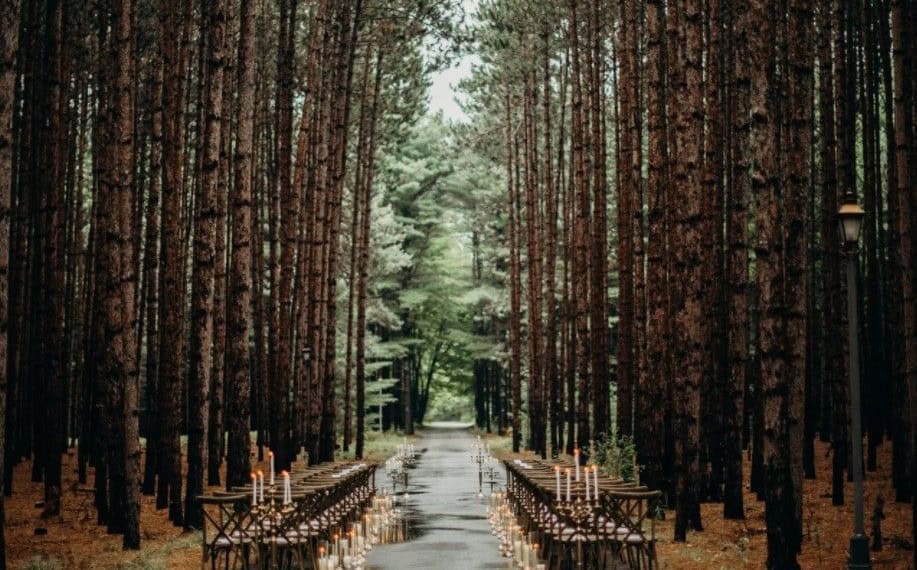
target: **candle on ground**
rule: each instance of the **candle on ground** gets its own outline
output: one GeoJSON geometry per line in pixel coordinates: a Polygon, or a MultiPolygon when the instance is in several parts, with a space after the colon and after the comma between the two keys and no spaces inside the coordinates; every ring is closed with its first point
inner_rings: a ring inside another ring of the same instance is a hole
{"type": "Polygon", "coordinates": [[[285,471],[282,471],[282,475],[284,483],[283,496],[283,504],[286,505],[291,502],[291,489],[290,482],[289,473],[285,471]]]}

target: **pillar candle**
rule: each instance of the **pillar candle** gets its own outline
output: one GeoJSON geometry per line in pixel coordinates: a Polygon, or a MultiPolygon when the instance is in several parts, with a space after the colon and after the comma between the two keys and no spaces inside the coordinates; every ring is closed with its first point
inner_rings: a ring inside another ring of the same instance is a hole
{"type": "Polygon", "coordinates": [[[270,479],[270,486],[274,487],[275,481],[275,461],[274,454],[270,451],[268,452],[270,463],[269,477],[270,479]]]}
{"type": "Polygon", "coordinates": [[[594,496],[594,497],[597,502],[599,498],[599,493],[598,470],[598,466],[594,464],[593,469],[594,496]]]}
{"type": "Polygon", "coordinates": [[[585,480],[586,500],[588,503],[591,499],[590,498],[591,493],[590,492],[590,478],[589,476],[590,470],[587,465],[584,471],[585,480]]]}
{"type": "Polygon", "coordinates": [[[260,485],[259,498],[259,502],[264,503],[264,476],[263,472],[259,470],[257,473],[258,475],[258,481],[260,485]]]}
{"type": "Polygon", "coordinates": [[[571,471],[568,467],[566,470],[566,501],[570,503],[571,497],[571,471]]]}
{"type": "Polygon", "coordinates": [[[560,470],[560,466],[555,466],[556,491],[556,498],[559,503],[561,500],[561,487],[560,470]]]}
{"type": "Polygon", "coordinates": [[[250,476],[252,481],[252,506],[257,505],[257,489],[258,489],[256,473],[252,472],[250,476]]]}
{"type": "Polygon", "coordinates": [[[580,451],[577,447],[574,451],[574,458],[576,473],[576,481],[579,482],[580,480],[580,466],[579,461],[580,451]]]}

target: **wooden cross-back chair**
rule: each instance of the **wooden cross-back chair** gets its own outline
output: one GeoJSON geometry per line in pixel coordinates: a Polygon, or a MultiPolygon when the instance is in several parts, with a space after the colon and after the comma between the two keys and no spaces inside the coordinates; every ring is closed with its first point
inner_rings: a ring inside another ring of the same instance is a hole
{"type": "Polygon", "coordinates": [[[210,496],[197,497],[201,504],[204,517],[202,532],[203,553],[201,567],[205,568],[209,561],[212,570],[222,568],[226,570],[239,568],[250,569],[253,538],[249,532],[251,511],[248,503],[250,499],[249,495],[234,493],[220,493],[210,496]]]}
{"type": "Polygon", "coordinates": [[[608,533],[607,539],[615,545],[614,549],[621,561],[625,562],[628,568],[639,570],[655,570],[659,567],[656,554],[655,521],[654,514],[661,497],[661,492],[635,487],[633,490],[613,490],[602,496],[600,502],[603,511],[616,523],[613,533],[608,533]],[[649,529],[644,528],[648,521],[649,529]]]}

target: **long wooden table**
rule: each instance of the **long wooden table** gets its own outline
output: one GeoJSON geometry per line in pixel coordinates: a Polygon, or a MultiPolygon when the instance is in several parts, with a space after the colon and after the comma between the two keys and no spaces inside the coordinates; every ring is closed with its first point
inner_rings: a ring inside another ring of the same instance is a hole
{"type": "Polygon", "coordinates": [[[375,488],[376,463],[351,461],[322,464],[292,472],[290,477],[291,501],[284,505],[283,479],[276,476],[274,486],[265,485],[262,501],[260,488],[255,490],[259,503],[253,504],[252,485],[231,488],[228,492],[217,492],[199,497],[205,513],[205,523],[202,535],[203,554],[202,569],[210,561],[211,568],[272,569],[299,569],[314,568],[319,543],[345,534],[348,522],[359,521],[364,507],[372,500],[375,488]]]}
{"type": "Polygon", "coordinates": [[[566,495],[566,468],[576,469],[573,465],[536,460],[507,459],[503,461],[507,474],[507,496],[517,517],[527,532],[535,534],[542,545],[547,567],[552,569],[587,568],[593,569],[616,568],[623,564],[630,568],[655,570],[658,566],[655,547],[654,514],[661,496],[660,492],[620,479],[598,476],[599,492],[596,498],[591,477],[588,495],[584,476],[577,482],[571,482],[569,502],[566,495]],[[561,492],[558,498],[555,466],[561,467],[561,492]]]}

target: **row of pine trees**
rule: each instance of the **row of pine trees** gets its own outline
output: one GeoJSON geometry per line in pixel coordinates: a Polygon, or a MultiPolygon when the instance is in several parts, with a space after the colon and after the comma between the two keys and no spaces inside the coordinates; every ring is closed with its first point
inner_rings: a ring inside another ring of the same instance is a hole
{"type": "Polygon", "coordinates": [[[815,438],[831,444],[833,504],[842,505],[850,444],[866,446],[866,471],[876,470],[879,445],[891,440],[895,501],[913,502],[917,374],[915,218],[917,198],[914,112],[917,3],[907,0],[782,0],[640,0],[541,2],[483,1],[476,39],[482,63],[466,86],[478,135],[503,143],[483,151],[505,166],[506,258],[495,261],[507,272],[509,375],[508,411],[516,450],[523,445],[544,456],[622,435],[634,438],[643,483],[664,491],[676,513],[675,539],[685,541],[689,530],[702,530],[700,502],[722,501],[724,518],[743,518],[743,454],[751,455],[751,488],[767,506],[769,568],[794,568],[802,545],[803,480],[815,478],[815,438]],[[850,442],[844,249],[838,232],[837,206],[852,198],[867,210],[859,266],[865,442],[850,442]],[[614,387],[615,415],[609,414],[609,386],[614,387]]]}
{"type": "MultiPolygon", "coordinates": [[[[424,69],[416,64],[428,27],[448,32],[451,7],[432,2],[207,0],[115,0],[87,3],[52,0],[4,0],[0,7],[0,431],[3,493],[13,493],[12,469],[24,459],[32,459],[32,480],[44,482],[44,517],[61,513],[63,456],[75,444],[80,482],[94,484],[98,522],[123,535],[125,548],[140,548],[140,494],[154,495],[175,525],[200,529],[203,514],[195,498],[209,485],[239,486],[248,483],[253,445],[261,456],[269,445],[281,470],[299,458],[314,463],[333,459],[340,435],[361,457],[365,443],[367,284],[379,124],[415,113],[396,109],[424,69]],[[337,397],[339,278],[348,275],[346,378],[343,406],[337,397]]],[[[4,550],[0,539],[0,567],[5,567],[4,550]]]]}

